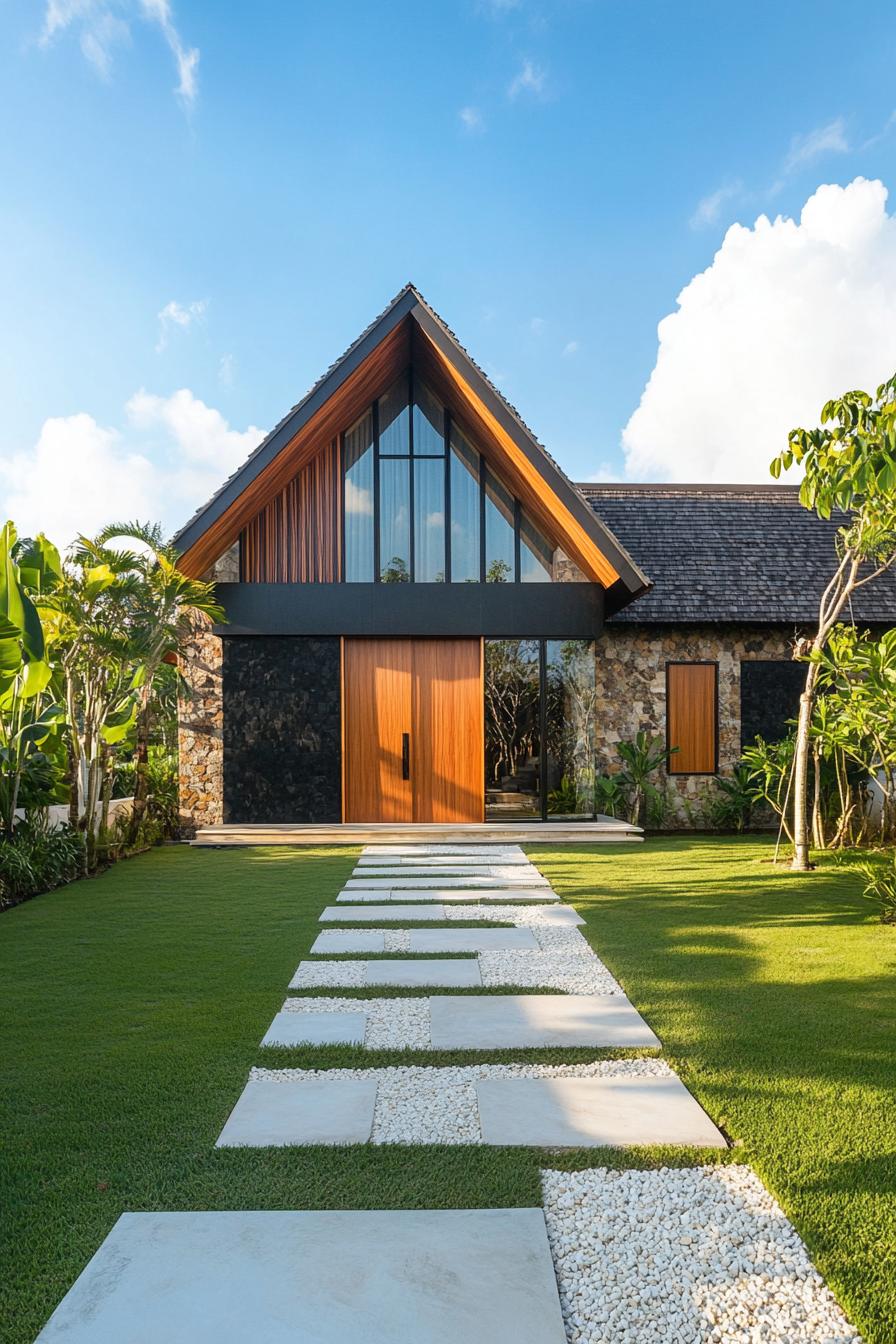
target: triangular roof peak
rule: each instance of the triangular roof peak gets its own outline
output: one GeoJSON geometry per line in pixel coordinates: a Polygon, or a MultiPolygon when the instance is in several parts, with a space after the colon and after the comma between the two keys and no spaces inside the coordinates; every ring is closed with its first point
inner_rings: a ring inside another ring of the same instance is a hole
{"type": "Polygon", "coordinates": [[[413,362],[472,431],[486,454],[587,575],[613,593],[609,605],[618,609],[651,585],[616,538],[596,516],[584,497],[419,291],[410,281],[254,450],[247,460],[173,538],[187,573],[203,573],[232,544],[251,517],[290,480],[313,453],[349,425],[408,363],[413,362]]]}

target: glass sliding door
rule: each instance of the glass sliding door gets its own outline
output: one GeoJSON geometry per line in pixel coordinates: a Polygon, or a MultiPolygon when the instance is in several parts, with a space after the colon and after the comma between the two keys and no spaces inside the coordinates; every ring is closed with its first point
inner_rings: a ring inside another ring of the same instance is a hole
{"type": "Polygon", "coordinates": [[[580,640],[486,640],[484,650],[486,820],[589,820],[595,817],[596,680],[593,642],[580,640]]]}
{"type": "Polygon", "coordinates": [[[541,745],[540,642],[536,640],[486,640],[484,656],[486,799],[486,820],[537,819],[541,817],[541,745]]]}
{"type": "Polygon", "coordinates": [[[374,578],[374,437],[372,413],[368,412],[344,435],[343,444],[344,495],[343,499],[344,531],[344,579],[349,582],[372,582],[374,578]]]}
{"type": "Polygon", "coordinates": [[[547,817],[558,820],[592,819],[596,814],[595,793],[596,699],[594,646],[589,640],[545,641],[544,702],[544,722],[545,792],[547,817]]]}

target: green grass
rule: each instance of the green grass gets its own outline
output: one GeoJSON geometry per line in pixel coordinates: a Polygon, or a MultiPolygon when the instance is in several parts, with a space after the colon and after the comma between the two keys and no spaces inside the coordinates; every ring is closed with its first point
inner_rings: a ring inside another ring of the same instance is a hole
{"type": "MultiPolygon", "coordinates": [[[[539,1203],[539,1166],[690,1164],[694,1154],[672,1150],[573,1152],[548,1158],[537,1150],[475,1148],[214,1150],[212,1146],[253,1065],[327,1067],[468,1061],[482,1056],[360,1051],[351,1047],[259,1052],[258,1043],[285,995],[288,980],[320,929],[318,914],[334,899],[353,866],[355,851],[189,850],[156,850],[96,878],[36,899],[0,918],[0,972],[3,988],[3,1131],[4,1341],[28,1344],[124,1209],[509,1206],[539,1203]]],[[[870,1344],[890,1344],[896,1311],[892,1248],[896,1238],[893,1079],[895,931],[880,926],[849,875],[829,869],[800,879],[770,868],[766,842],[660,840],[641,847],[532,849],[558,889],[587,915],[587,934],[664,1041],[668,1056],[716,1120],[745,1145],[731,1155],[755,1165],[805,1237],[820,1267],[870,1344]]],[[[517,1052],[493,1057],[555,1059],[556,1052],[517,1052]]],[[[575,1051],[561,1056],[570,1062],[613,1052],[575,1051]]]]}
{"type": "Polygon", "coordinates": [[[823,857],[819,871],[801,876],[770,865],[771,846],[763,840],[662,839],[634,849],[530,847],[529,854],[587,920],[586,935],[663,1041],[665,1056],[725,1132],[743,1144],[734,1155],[754,1167],[795,1223],[832,1290],[869,1343],[891,1344],[896,1338],[896,931],[878,923],[872,906],[859,896],[860,880],[823,857]]]}

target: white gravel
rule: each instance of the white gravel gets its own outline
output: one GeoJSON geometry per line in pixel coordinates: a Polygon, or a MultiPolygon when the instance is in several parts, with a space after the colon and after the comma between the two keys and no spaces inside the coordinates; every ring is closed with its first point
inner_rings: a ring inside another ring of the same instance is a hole
{"type": "Polygon", "coordinates": [[[654,1058],[615,1061],[599,1061],[583,1065],[500,1065],[487,1064],[448,1068],[425,1066],[331,1071],[253,1068],[249,1078],[289,1082],[320,1078],[375,1079],[378,1084],[371,1141],[377,1143],[436,1144],[479,1144],[482,1138],[474,1083],[483,1078],[633,1076],[668,1075],[671,1071],[665,1063],[654,1058]]]}
{"type": "Polygon", "coordinates": [[[430,1016],[428,998],[416,997],[383,999],[379,998],[293,997],[285,1000],[282,1011],[309,1012],[365,1012],[366,1018],[365,1049],[393,1049],[400,1048],[431,1049],[430,1016]]]}
{"type": "Polygon", "coordinates": [[[362,960],[354,961],[306,961],[301,964],[290,983],[292,988],[333,987],[341,987],[364,988],[367,982],[366,962],[362,960]]]}
{"type": "Polygon", "coordinates": [[[410,930],[398,929],[394,930],[383,930],[385,940],[384,951],[388,953],[405,953],[410,951],[410,930]]]}
{"type": "Polygon", "coordinates": [[[755,1174],[745,1165],[647,1171],[592,1169],[574,1173],[542,1171],[545,1220],[554,1259],[569,1344],[786,1344],[853,1344],[859,1340],[809,1259],[807,1250],[783,1212],[755,1174]]]}
{"type": "Polygon", "coordinates": [[[589,955],[570,955],[565,952],[528,951],[522,950],[479,952],[478,958],[483,984],[487,986],[510,985],[524,987],[542,987],[572,994],[602,995],[623,994],[621,987],[600,960],[588,949],[589,955]]]}

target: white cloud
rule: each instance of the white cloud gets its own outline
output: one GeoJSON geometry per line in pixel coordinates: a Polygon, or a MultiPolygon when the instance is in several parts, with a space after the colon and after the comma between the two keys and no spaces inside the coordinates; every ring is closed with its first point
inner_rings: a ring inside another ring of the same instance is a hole
{"type": "Polygon", "coordinates": [[[0,456],[0,489],[6,514],[13,519],[22,535],[42,530],[60,545],[66,545],[80,532],[91,533],[117,518],[158,520],[172,533],[211,495],[258,444],[264,432],[253,425],[243,432],[232,429],[220,413],[183,389],[166,398],[140,391],[127,402],[123,427],[103,427],[87,412],[46,419],[34,447],[0,456]]]}
{"type": "Polygon", "coordinates": [[[373,503],[371,491],[365,487],[359,487],[352,480],[345,478],[345,486],[344,509],[347,514],[368,516],[373,514],[373,503]]]}
{"type": "Polygon", "coordinates": [[[804,205],[800,219],[758,217],[753,228],[733,224],[708,269],[692,279],[678,297],[678,309],[660,322],[656,365],[622,436],[628,478],[688,481],[769,481],[768,462],[784,447],[791,427],[816,424],[823,401],[852,387],[873,388],[896,369],[896,218],[886,211],[887,191],[881,182],[858,178],[846,187],[822,185],[804,205]]]}
{"type": "Polygon", "coordinates": [[[461,108],[458,115],[461,123],[465,130],[471,134],[480,133],[484,130],[484,121],[481,112],[476,107],[470,106],[466,106],[461,108]]]}
{"type": "Polygon", "coordinates": [[[546,324],[544,319],[538,316],[533,316],[529,322],[529,328],[532,334],[538,336],[544,332],[546,324]]]}
{"type": "Polygon", "coordinates": [[[110,77],[114,47],[130,43],[131,37],[131,21],[135,15],[156,26],[160,31],[174,58],[178,75],[177,94],[187,106],[194,101],[198,90],[197,75],[200,56],[198,49],[184,46],[173,20],[170,0],[47,0],[41,37],[41,45],[47,45],[59,34],[71,28],[78,32],[82,53],[104,79],[110,77]]]}
{"type": "Polygon", "coordinates": [[[221,385],[227,387],[232,385],[236,369],[236,357],[231,353],[226,353],[219,359],[218,372],[218,380],[221,385]]]}
{"type": "Polygon", "coordinates": [[[794,136],[784,166],[785,172],[791,172],[827,153],[846,153],[850,147],[846,135],[843,117],[838,117],[825,125],[814,129],[807,134],[794,136]]]}
{"type": "Polygon", "coordinates": [[[507,93],[510,100],[515,100],[522,94],[528,94],[540,99],[545,94],[547,77],[545,70],[528,59],[524,59],[520,68],[508,87],[507,93]]]}
{"type": "Polygon", "coordinates": [[[742,183],[738,180],[723,185],[700,200],[690,220],[690,226],[694,229],[704,228],[716,223],[724,205],[739,196],[743,189],[742,183]]]}
{"type": "Polygon", "coordinates": [[[208,300],[195,300],[184,306],[175,300],[169,301],[157,314],[159,325],[159,336],[156,348],[157,353],[163,352],[167,344],[170,332],[175,329],[187,330],[193,323],[201,320],[205,315],[208,305],[208,300]]]}
{"type": "Polygon", "coordinates": [[[568,358],[576,354],[580,350],[580,345],[578,341],[574,339],[568,341],[563,348],[562,353],[563,357],[568,358]]]}

